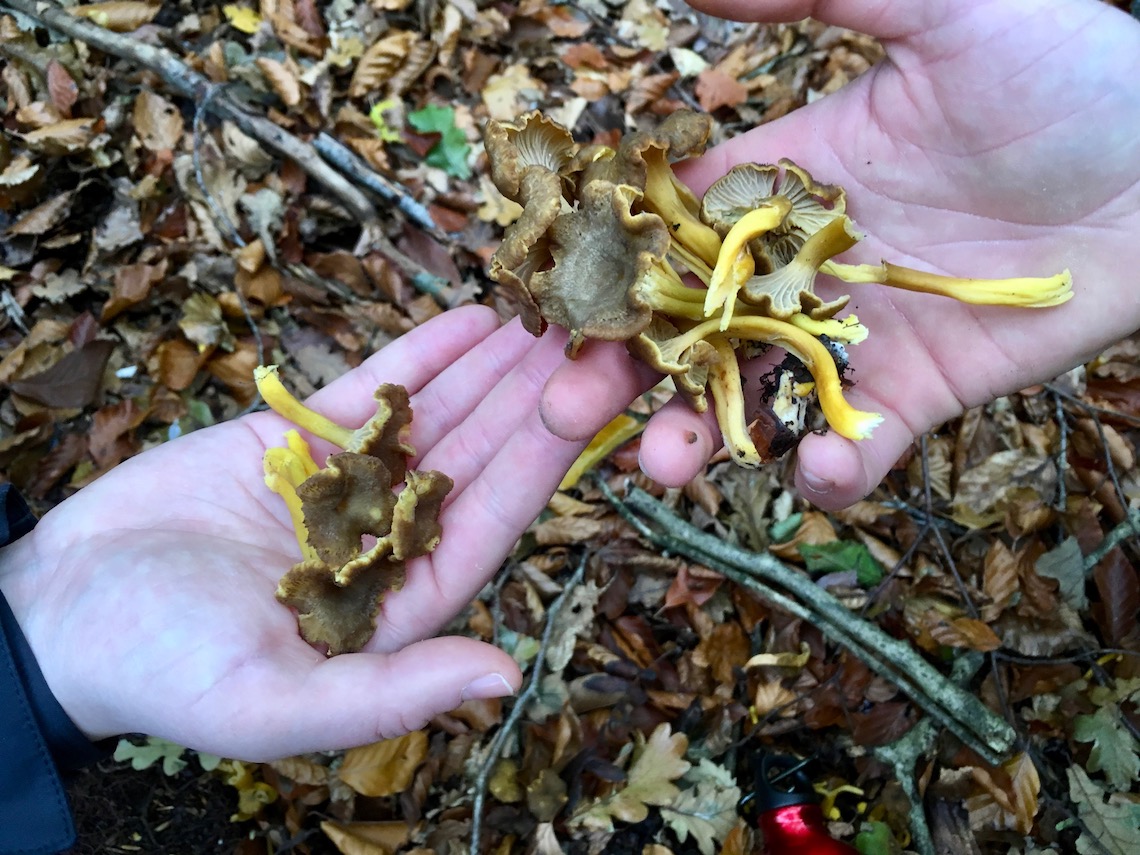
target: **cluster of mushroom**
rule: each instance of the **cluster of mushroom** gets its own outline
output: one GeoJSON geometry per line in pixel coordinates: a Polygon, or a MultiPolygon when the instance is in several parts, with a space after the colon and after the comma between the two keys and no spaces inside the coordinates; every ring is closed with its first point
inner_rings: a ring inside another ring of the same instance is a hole
{"type": "Polygon", "coordinates": [[[753,468],[789,449],[794,442],[772,443],[777,434],[802,434],[806,402],[814,395],[830,428],[851,439],[865,439],[882,420],[879,414],[855,409],[843,397],[846,346],[862,342],[868,331],[854,315],[837,319],[849,297],[825,301],[813,289],[820,272],[853,283],[876,283],[978,303],[1040,307],[1056,305],[1072,297],[1069,271],[1048,278],[989,280],[951,278],[892,265],[845,265],[832,259],[862,239],[848,215],[843,188],[818,183],[804,170],[785,158],[777,165],[742,164],[732,169],[699,199],[674,175],[670,163],[702,153],[712,128],[709,116],[687,111],[673,113],[653,131],[626,134],[616,147],[577,144],[566,129],[535,110],[512,123],[491,121],[484,133],[491,177],[500,192],[523,207],[491,260],[490,273],[516,307],[527,330],[537,336],[552,322],[568,329],[567,357],[573,359],[586,339],[623,340],[632,354],[672,378],[677,390],[698,412],[707,409],[707,389],[732,460],[753,468]],[[772,385],[773,394],[761,411],[746,412],[738,359],[761,345],[782,347],[807,370],[785,370],[772,385]],[[681,276],[691,273],[706,287],[690,287],[681,276]]]}
{"type": "Polygon", "coordinates": [[[407,437],[413,415],[405,387],[385,383],[376,391],[377,413],[355,432],[335,423],[301,404],[283,385],[274,366],[260,366],[254,371],[258,390],[268,405],[295,425],[345,450],[329,456],[323,469],[313,459],[309,445],[295,428],[285,432],[286,446],[266,449],[263,459],[266,485],[286,501],[303,558],[280,579],[276,594],[278,601],[297,610],[300,632],[309,643],[326,646],[329,656],[361,649],[376,630],[376,618],[384,595],[403,586],[406,561],[433,551],[442,534],[438,518],[444,500],[454,482],[441,472],[408,470],[408,458],[416,454],[407,437]]]}

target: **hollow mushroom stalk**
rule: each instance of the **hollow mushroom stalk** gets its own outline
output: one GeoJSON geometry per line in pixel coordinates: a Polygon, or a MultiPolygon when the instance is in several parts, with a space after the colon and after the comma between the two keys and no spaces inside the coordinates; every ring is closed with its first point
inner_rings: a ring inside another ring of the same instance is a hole
{"type": "MultiPolygon", "coordinates": [[[[857,410],[849,404],[843,396],[842,383],[830,351],[817,339],[810,334],[787,322],[767,317],[735,317],[723,335],[771,344],[782,348],[798,359],[812,375],[821,408],[828,423],[838,434],[853,440],[867,439],[883,419],[882,414],[857,410]]],[[[719,319],[715,318],[699,324],[681,333],[662,347],[662,353],[679,354],[701,341],[719,333],[719,319]]]]}
{"type": "Polygon", "coordinates": [[[298,487],[319,469],[311,455],[308,445],[296,430],[291,429],[286,434],[287,447],[275,447],[267,449],[263,457],[263,464],[266,486],[281,497],[286,505],[304,561],[317,559],[317,554],[309,542],[308,531],[305,523],[301,499],[297,491],[298,487]]]}
{"type": "Polygon", "coordinates": [[[789,263],[767,274],[753,277],[741,289],[741,300],[764,308],[775,318],[786,319],[796,312],[805,312],[815,319],[827,318],[841,310],[848,301],[847,295],[827,303],[814,294],[814,283],[822,265],[832,257],[853,247],[863,237],[845,215],[830,221],[807,239],[789,263]]]}
{"type": "Polygon", "coordinates": [[[820,267],[822,272],[853,284],[875,283],[910,291],[949,297],[961,302],[979,305],[996,305],[1039,308],[1056,306],[1065,303],[1073,296],[1071,272],[1067,269],[1053,276],[1036,278],[1030,277],[1002,279],[977,279],[950,277],[916,270],[884,261],[881,265],[849,265],[828,260],[820,267]]]}
{"type": "Polygon", "coordinates": [[[302,404],[282,383],[275,365],[259,366],[253,371],[256,387],[268,406],[275,412],[299,427],[342,448],[348,448],[353,440],[353,431],[336,423],[302,404]]]}
{"type": "Polygon", "coordinates": [[[758,468],[764,461],[751,437],[747,423],[739,364],[733,346],[723,336],[714,336],[708,339],[717,352],[718,361],[709,367],[709,390],[712,394],[715,415],[725,446],[734,462],[746,468],[758,468]]]}
{"type": "Polygon", "coordinates": [[[755,262],[748,242],[779,227],[792,209],[791,201],[780,197],[773,197],[761,206],[747,213],[736,222],[724,237],[718,258],[709,281],[704,306],[704,313],[707,318],[721,308],[721,326],[722,332],[730,323],[738,291],[755,273],[755,262]]]}

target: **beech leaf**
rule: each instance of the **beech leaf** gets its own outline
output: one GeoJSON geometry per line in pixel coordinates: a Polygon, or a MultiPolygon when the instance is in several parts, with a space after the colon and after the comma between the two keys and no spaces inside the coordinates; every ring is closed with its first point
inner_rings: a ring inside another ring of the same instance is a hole
{"type": "Polygon", "coordinates": [[[352,749],[346,752],[344,760],[337,773],[340,779],[358,793],[365,796],[378,797],[401,793],[410,786],[416,770],[427,756],[429,744],[426,732],[421,730],[408,733],[403,736],[352,749]]]}
{"type": "Polygon", "coordinates": [[[114,349],[114,343],[104,340],[95,340],[67,354],[48,369],[37,374],[12,382],[9,387],[19,395],[48,407],[63,408],[79,408],[87,406],[93,402],[102,380],[104,368],[114,349]]]}

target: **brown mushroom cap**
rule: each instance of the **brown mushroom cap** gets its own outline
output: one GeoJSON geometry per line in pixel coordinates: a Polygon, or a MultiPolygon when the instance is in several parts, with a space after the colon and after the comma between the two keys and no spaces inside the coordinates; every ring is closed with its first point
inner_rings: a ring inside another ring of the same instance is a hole
{"type": "Polygon", "coordinates": [[[558,123],[544,116],[537,110],[522,116],[514,123],[489,121],[484,130],[484,141],[492,180],[503,195],[516,202],[524,204],[520,197],[525,173],[531,169],[557,174],[564,172],[577,151],[577,145],[568,131],[558,123]]]}
{"type": "Polygon", "coordinates": [[[439,471],[413,471],[407,473],[406,485],[397,498],[392,520],[390,539],[393,556],[399,560],[414,558],[430,553],[438,544],[442,533],[439,517],[443,502],[453,486],[453,480],[439,471]]]}
{"type": "Polygon", "coordinates": [[[680,331],[660,315],[655,315],[646,329],[628,342],[627,347],[631,354],[660,372],[672,376],[678,392],[697,412],[704,412],[708,407],[705,392],[708,381],[710,366],[719,361],[716,349],[707,341],[699,340],[694,344],[679,351],[669,343],[680,335],[680,331]]]}
{"type": "Polygon", "coordinates": [[[362,454],[345,452],[329,457],[325,468],[306,479],[296,490],[301,502],[309,544],[323,561],[330,565],[341,566],[361,553],[361,539],[366,533],[380,538],[389,533],[396,497],[392,490],[392,474],[380,459],[362,454]]]}
{"type": "Polygon", "coordinates": [[[377,404],[377,411],[361,428],[354,432],[352,441],[345,450],[379,458],[390,474],[389,489],[403,481],[407,465],[407,458],[416,453],[408,438],[413,415],[407,390],[400,384],[383,384],[373,393],[377,404]]]}
{"type": "Polygon", "coordinates": [[[634,187],[593,180],[583,189],[577,210],[561,214],[551,228],[553,268],[531,276],[531,292],[549,322],[560,324],[571,332],[566,354],[573,359],[585,337],[622,341],[635,335],[648,325],[652,311],[631,293],[641,278],[649,275],[653,265],[664,264],[670,237],[663,221],[653,214],[631,214],[631,206],[640,194],[634,187]]]}
{"type": "Polygon", "coordinates": [[[309,643],[327,645],[329,656],[361,649],[375,632],[377,615],[384,594],[401,586],[404,578],[403,564],[386,555],[375,555],[372,560],[357,567],[348,585],[336,583],[334,570],[320,561],[307,561],[295,565],[279,581],[276,596],[281,603],[297,610],[299,627],[303,638],[309,643]]]}

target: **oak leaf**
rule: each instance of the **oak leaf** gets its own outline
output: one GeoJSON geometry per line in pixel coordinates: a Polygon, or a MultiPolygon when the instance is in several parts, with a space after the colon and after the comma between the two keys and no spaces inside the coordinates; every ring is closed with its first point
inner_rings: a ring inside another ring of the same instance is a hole
{"type": "Polygon", "coordinates": [[[725,840],[736,825],[738,804],[742,795],[729,771],[703,758],[686,776],[686,780],[695,779],[695,785],[683,791],[666,806],[661,807],[662,817],[683,845],[691,833],[703,855],[713,855],[717,848],[716,844],[725,840]]]}
{"type": "Polygon", "coordinates": [[[1083,855],[1133,855],[1140,840],[1140,805],[1117,796],[1111,796],[1106,800],[1106,794],[1078,765],[1072,764],[1067,770],[1069,781],[1069,794],[1087,831],[1082,833],[1076,844],[1077,851],[1083,855]]]}
{"type": "Polygon", "coordinates": [[[1093,772],[1102,771],[1112,788],[1122,792],[1140,777],[1140,742],[1126,729],[1119,712],[1114,706],[1103,706],[1091,715],[1079,715],[1074,719],[1073,738],[1078,742],[1092,742],[1087,769],[1093,772]]]}
{"type": "Polygon", "coordinates": [[[663,723],[656,728],[647,740],[638,736],[633,760],[627,773],[625,785],[609,795],[584,805],[574,817],[572,823],[596,830],[612,830],[614,819],[632,823],[641,822],[648,816],[649,806],[663,806],[669,804],[680,794],[680,790],[674,782],[690,769],[691,764],[683,759],[689,741],[684,733],[672,734],[669,724],[663,723]]]}

